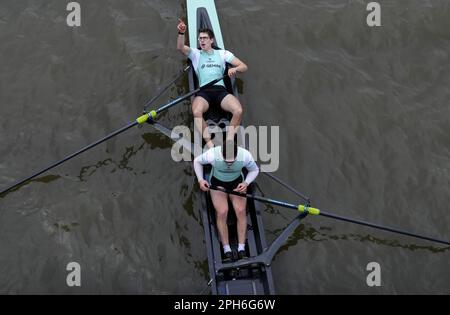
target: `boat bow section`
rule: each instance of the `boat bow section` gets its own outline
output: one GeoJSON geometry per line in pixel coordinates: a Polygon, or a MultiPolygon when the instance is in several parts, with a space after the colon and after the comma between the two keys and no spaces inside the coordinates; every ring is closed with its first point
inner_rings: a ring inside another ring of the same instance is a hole
{"type": "Polygon", "coordinates": [[[215,35],[215,41],[217,46],[225,50],[222,34],[215,4],[215,0],[187,0],[188,22],[189,37],[189,41],[191,46],[198,46],[198,30],[202,28],[208,28],[212,29],[215,35]]]}

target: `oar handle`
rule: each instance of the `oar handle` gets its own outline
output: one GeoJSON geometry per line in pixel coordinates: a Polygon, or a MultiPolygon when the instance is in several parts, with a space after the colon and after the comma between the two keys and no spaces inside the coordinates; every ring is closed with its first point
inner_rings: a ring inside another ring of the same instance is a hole
{"type": "Polygon", "coordinates": [[[305,213],[312,215],[320,215],[320,210],[316,208],[310,207],[307,205],[296,205],[281,201],[262,197],[244,193],[240,193],[235,191],[231,191],[220,187],[214,186],[210,186],[210,189],[223,192],[225,193],[243,197],[255,200],[263,203],[267,203],[279,206],[296,210],[300,212],[305,213]]]}

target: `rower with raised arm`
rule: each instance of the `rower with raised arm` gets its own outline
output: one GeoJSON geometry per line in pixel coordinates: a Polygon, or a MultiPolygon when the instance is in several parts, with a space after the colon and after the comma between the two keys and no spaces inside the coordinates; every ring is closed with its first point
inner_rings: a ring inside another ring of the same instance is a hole
{"type": "Polygon", "coordinates": [[[229,244],[227,220],[228,208],[228,198],[230,198],[236,214],[237,220],[238,246],[238,255],[241,260],[245,255],[245,245],[247,224],[246,205],[246,198],[226,193],[222,191],[214,190],[209,190],[210,186],[240,193],[245,193],[249,184],[257,178],[259,169],[250,152],[242,147],[238,147],[234,140],[228,140],[224,145],[215,147],[198,156],[194,161],[194,168],[201,190],[206,191],[210,191],[212,201],[216,211],[217,225],[226,258],[231,258],[231,249],[229,244]],[[204,179],[203,165],[212,164],[212,170],[210,175],[209,182],[204,179]],[[245,179],[242,172],[243,168],[247,169],[248,173],[245,179]]]}
{"type": "MultiPolygon", "coordinates": [[[[221,49],[213,49],[215,38],[213,31],[209,29],[200,29],[198,39],[200,48],[185,46],[185,40],[186,24],[179,18],[178,31],[177,49],[185,55],[191,60],[198,79],[200,87],[212,80],[222,76],[226,68],[226,62],[234,66],[228,70],[228,75],[231,79],[238,72],[242,73],[248,70],[248,66],[229,51],[221,49]]],[[[229,130],[227,136],[227,140],[233,140],[239,126],[242,120],[242,105],[236,97],[227,91],[223,80],[216,84],[199,92],[196,96],[192,104],[192,110],[194,117],[194,123],[197,130],[202,134],[205,141],[209,148],[213,147],[210,134],[206,128],[206,123],[202,115],[212,106],[219,106],[232,114],[229,130]]]]}

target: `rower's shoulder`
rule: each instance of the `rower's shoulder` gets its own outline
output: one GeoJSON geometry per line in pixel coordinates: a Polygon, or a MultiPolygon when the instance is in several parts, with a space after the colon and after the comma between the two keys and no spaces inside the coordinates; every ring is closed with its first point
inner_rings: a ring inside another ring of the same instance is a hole
{"type": "Polygon", "coordinates": [[[238,150],[242,150],[241,151],[246,153],[250,153],[250,151],[245,148],[241,146],[238,146],[238,150]]]}
{"type": "Polygon", "coordinates": [[[218,49],[219,52],[225,54],[233,54],[230,50],[219,48],[221,49],[218,49]]]}
{"type": "Polygon", "coordinates": [[[206,156],[216,156],[216,155],[221,153],[221,147],[219,146],[214,146],[216,147],[209,148],[205,151],[204,152],[203,154],[206,156]]]}

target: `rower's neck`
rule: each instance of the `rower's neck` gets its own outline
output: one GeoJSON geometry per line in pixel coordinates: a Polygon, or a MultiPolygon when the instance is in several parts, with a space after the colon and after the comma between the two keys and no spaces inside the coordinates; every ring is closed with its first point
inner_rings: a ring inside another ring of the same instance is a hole
{"type": "Polygon", "coordinates": [[[211,55],[214,53],[214,49],[212,48],[209,50],[204,50],[205,53],[211,55]]]}

